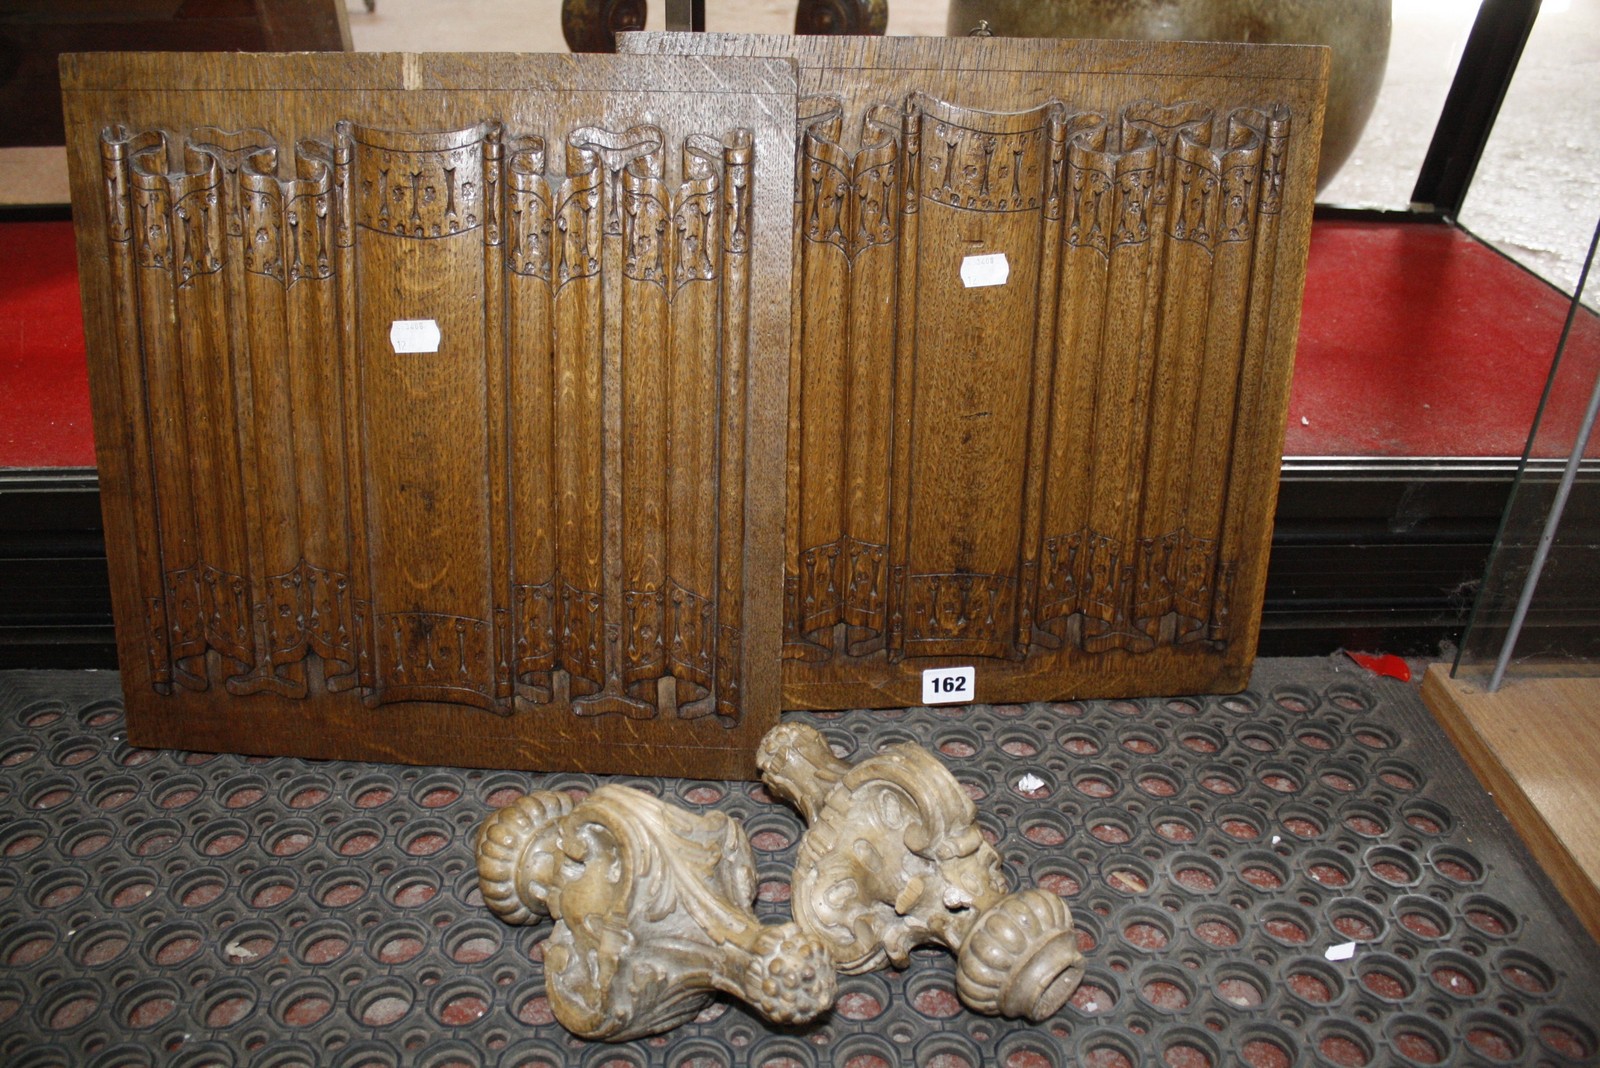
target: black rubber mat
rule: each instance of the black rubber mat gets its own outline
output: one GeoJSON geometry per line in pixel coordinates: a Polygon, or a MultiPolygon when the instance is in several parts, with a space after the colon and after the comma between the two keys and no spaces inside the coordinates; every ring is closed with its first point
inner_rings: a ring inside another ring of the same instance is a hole
{"type": "MultiPolygon", "coordinates": [[[[1040,1026],[975,1016],[955,1000],[953,959],[940,949],[919,950],[910,969],[844,979],[835,1011],[804,1029],[776,1030],[729,1002],[670,1035],[614,1047],[579,1042],[551,1020],[540,961],[548,927],[504,928],[483,909],[476,887],[470,833],[489,809],[534,786],[586,793],[596,778],[143,751],[126,745],[115,675],[90,673],[0,674],[0,1063],[10,1066],[558,1065],[701,1067],[1049,1066],[1568,1065],[1600,1060],[1600,955],[1407,686],[1321,660],[1263,661],[1243,696],[797,715],[821,728],[845,758],[909,739],[938,750],[977,803],[982,824],[1015,878],[1048,886],[1072,904],[1092,966],[1072,1003],[1040,1026]],[[1353,957],[1328,961],[1327,948],[1353,941],[1353,957]]],[[[745,822],[761,867],[758,912],[785,917],[789,867],[802,824],[756,785],[630,778],[622,781],[691,807],[718,808],[745,822]]]]}

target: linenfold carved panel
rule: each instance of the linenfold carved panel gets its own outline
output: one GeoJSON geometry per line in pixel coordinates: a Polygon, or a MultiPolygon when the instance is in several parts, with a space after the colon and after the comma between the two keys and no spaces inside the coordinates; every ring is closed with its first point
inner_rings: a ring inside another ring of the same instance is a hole
{"type": "MultiPolygon", "coordinates": [[[[751,677],[752,655],[777,660],[776,594],[750,589],[751,533],[777,550],[777,509],[761,478],[777,479],[780,445],[756,440],[750,416],[782,378],[752,367],[751,348],[782,344],[783,311],[761,308],[751,289],[755,250],[786,291],[787,231],[781,192],[770,222],[756,218],[755,179],[788,189],[790,131],[751,95],[732,116],[681,114],[672,125],[567,123],[510,90],[479,93],[478,112],[550,115],[544,130],[523,130],[492,119],[455,126],[369,105],[308,116],[260,94],[249,127],[141,125],[133,114],[98,126],[98,210],[79,215],[85,255],[104,262],[112,334],[96,369],[120,420],[100,432],[127,441],[128,580],[137,597],[138,623],[121,641],[134,737],[195,716],[248,751],[252,716],[334,722],[351,735],[338,752],[414,760],[753,776],[753,746],[777,714],[776,686],[751,677]],[[387,722],[397,737],[362,740],[387,722]],[[127,671],[135,648],[144,671],[127,671]]],[[[328,78],[339,70],[295,59],[245,73],[328,78]]],[[[683,110],[686,93],[641,93],[643,114],[683,110]]],[[[784,66],[766,63],[755,86],[781,103],[784,66]]],[[[266,747],[323,756],[288,737],[266,747]]]]}
{"type": "Polygon", "coordinates": [[[979,699],[1007,701],[1239,688],[1254,651],[1303,262],[1321,105],[1322,56],[1317,50],[1057,41],[883,41],[639,34],[622,36],[624,51],[794,56],[802,68],[795,207],[795,332],[790,381],[789,521],[785,584],[785,700],[802,707],[918,704],[923,668],[976,663],[979,699]],[[967,275],[975,257],[1004,258],[1003,283],[967,275]]]}

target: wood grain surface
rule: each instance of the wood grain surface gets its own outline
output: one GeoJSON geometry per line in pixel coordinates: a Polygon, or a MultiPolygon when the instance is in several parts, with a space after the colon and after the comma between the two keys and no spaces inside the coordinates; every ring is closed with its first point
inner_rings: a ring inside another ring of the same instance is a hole
{"type": "Polygon", "coordinates": [[[307,756],[732,778],[753,777],[755,743],[777,719],[785,376],[788,336],[794,72],[786,59],[628,60],[591,56],[106,54],[65,57],[63,71],[102,489],[130,737],[136,744],[307,756]]]}
{"type": "Polygon", "coordinates": [[[977,701],[998,702],[1239,690],[1254,657],[1304,272],[1328,59],[1326,49],[1177,43],[623,34],[623,52],[793,57],[800,69],[785,575],[784,703],[791,708],[887,707],[921,703],[924,669],[974,666],[977,701]],[[979,284],[966,272],[1004,257],[1004,283],[979,284]]]}
{"type": "Polygon", "coordinates": [[[1423,700],[1594,938],[1600,939],[1600,831],[1595,818],[1600,809],[1600,677],[1512,677],[1495,693],[1486,693],[1477,677],[1450,678],[1446,665],[1430,665],[1422,686],[1423,700]]]}

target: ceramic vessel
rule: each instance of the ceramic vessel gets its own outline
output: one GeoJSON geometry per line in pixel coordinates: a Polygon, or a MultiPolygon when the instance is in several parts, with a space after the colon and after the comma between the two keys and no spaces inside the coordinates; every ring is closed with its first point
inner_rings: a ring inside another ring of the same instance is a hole
{"type": "Polygon", "coordinates": [[[1197,40],[1327,45],[1334,49],[1317,187],[1323,189],[1352,152],[1372,110],[1385,73],[1391,30],[1391,0],[951,0],[946,31],[953,36],[969,34],[982,19],[995,36],[1197,40]]]}

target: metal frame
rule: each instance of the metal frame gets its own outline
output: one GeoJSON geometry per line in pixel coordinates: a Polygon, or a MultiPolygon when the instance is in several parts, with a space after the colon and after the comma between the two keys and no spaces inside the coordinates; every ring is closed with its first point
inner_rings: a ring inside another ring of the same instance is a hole
{"type": "Polygon", "coordinates": [[[1443,108],[1411,198],[1413,210],[1453,220],[1457,217],[1540,8],[1540,0],[1483,0],[1443,108]]]}
{"type": "MultiPolygon", "coordinates": [[[[1488,693],[1496,692],[1502,683],[1525,622],[1568,502],[1570,492],[1582,469],[1595,466],[1584,459],[1600,410],[1600,375],[1592,385],[1584,418],[1565,463],[1511,619],[1486,687],[1488,693]]],[[[1519,470],[1527,474],[1541,464],[1532,455],[1549,398],[1556,382],[1573,325],[1579,313],[1583,293],[1600,241],[1600,222],[1597,222],[1555,351],[1550,371],[1519,470]]],[[[1485,590],[1493,572],[1494,556],[1503,550],[1501,542],[1511,521],[1514,505],[1509,502],[1486,569],[1485,590]]],[[[1462,667],[1462,658],[1458,657],[1452,668],[1452,677],[1462,667]]],[[[1479,622],[1475,611],[1472,624],[1479,622]]]]}

